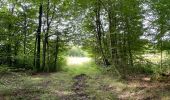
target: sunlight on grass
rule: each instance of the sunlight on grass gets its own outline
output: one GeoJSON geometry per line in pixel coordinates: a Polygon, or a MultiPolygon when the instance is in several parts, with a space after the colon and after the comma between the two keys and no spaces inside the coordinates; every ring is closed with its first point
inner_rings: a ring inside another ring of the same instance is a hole
{"type": "MultiPolygon", "coordinates": [[[[145,59],[149,60],[154,63],[159,63],[161,60],[161,54],[159,53],[155,53],[157,54],[146,54],[142,55],[145,59]]],[[[166,53],[163,53],[162,58],[164,60],[168,58],[166,55],[166,53]]]]}
{"type": "Polygon", "coordinates": [[[99,73],[99,69],[98,69],[96,64],[95,63],[92,58],[86,57],[67,57],[67,66],[64,67],[64,70],[73,75],[82,74],[90,74],[99,73]]]}
{"type": "Polygon", "coordinates": [[[43,79],[38,77],[34,77],[30,79],[33,81],[38,81],[43,79]]]}
{"type": "Polygon", "coordinates": [[[67,65],[80,65],[91,61],[92,59],[88,57],[67,57],[67,65]]]}
{"type": "Polygon", "coordinates": [[[75,94],[73,92],[69,91],[61,91],[57,90],[54,92],[58,94],[56,95],[62,96],[71,95],[75,94]]]}

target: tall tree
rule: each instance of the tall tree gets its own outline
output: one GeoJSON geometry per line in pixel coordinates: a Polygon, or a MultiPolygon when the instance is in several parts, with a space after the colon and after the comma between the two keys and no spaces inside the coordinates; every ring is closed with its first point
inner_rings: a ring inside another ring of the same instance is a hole
{"type": "Polygon", "coordinates": [[[39,23],[37,31],[36,40],[36,44],[37,44],[35,48],[36,48],[36,59],[35,59],[36,61],[35,65],[36,63],[35,67],[36,65],[36,70],[38,71],[42,70],[40,68],[40,57],[41,43],[41,32],[42,22],[42,18],[43,10],[42,1],[39,6],[39,23]]]}

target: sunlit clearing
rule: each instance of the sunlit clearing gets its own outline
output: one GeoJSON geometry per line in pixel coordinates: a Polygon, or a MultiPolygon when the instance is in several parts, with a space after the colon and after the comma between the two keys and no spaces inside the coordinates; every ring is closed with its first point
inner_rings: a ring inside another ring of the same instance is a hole
{"type": "Polygon", "coordinates": [[[67,65],[79,65],[90,62],[92,59],[88,57],[67,57],[67,65]]]}
{"type": "Polygon", "coordinates": [[[73,93],[68,91],[60,91],[56,90],[56,93],[60,96],[62,96],[73,95],[73,93]]]}
{"type": "Polygon", "coordinates": [[[32,78],[31,79],[31,80],[36,81],[42,80],[43,79],[38,77],[34,77],[32,78]]]}

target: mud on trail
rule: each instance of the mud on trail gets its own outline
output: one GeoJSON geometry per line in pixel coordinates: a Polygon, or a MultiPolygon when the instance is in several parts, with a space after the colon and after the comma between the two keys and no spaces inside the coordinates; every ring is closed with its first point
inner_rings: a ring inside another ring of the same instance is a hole
{"type": "Polygon", "coordinates": [[[170,83],[153,82],[148,80],[146,76],[144,76],[145,81],[144,79],[143,81],[143,76],[139,77],[134,77],[136,78],[131,77],[127,80],[117,80],[110,76],[101,74],[80,74],[72,75],[65,72],[57,72],[59,73],[43,74],[31,75],[27,75],[23,73],[14,73],[3,77],[0,81],[7,86],[0,84],[0,100],[130,100],[170,100],[170,83]]]}
{"type": "Polygon", "coordinates": [[[74,84],[73,82],[72,90],[75,94],[69,99],[72,100],[94,100],[95,98],[90,96],[90,94],[89,96],[86,90],[86,88],[89,86],[85,83],[87,83],[87,79],[90,78],[90,77],[85,74],[78,74],[80,75],[75,75],[77,76],[73,77],[74,84]]]}

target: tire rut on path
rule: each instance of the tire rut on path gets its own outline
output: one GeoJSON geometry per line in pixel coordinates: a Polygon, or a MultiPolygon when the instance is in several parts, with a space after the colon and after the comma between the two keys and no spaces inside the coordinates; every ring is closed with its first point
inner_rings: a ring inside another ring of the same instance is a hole
{"type": "Polygon", "coordinates": [[[86,91],[86,87],[88,87],[86,83],[88,82],[86,82],[87,78],[90,78],[85,74],[81,74],[79,75],[78,75],[73,78],[74,82],[72,88],[72,89],[75,93],[74,97],[71,99],[76,100],[92,100],[92,99],[88,94],[86,91]]]}

